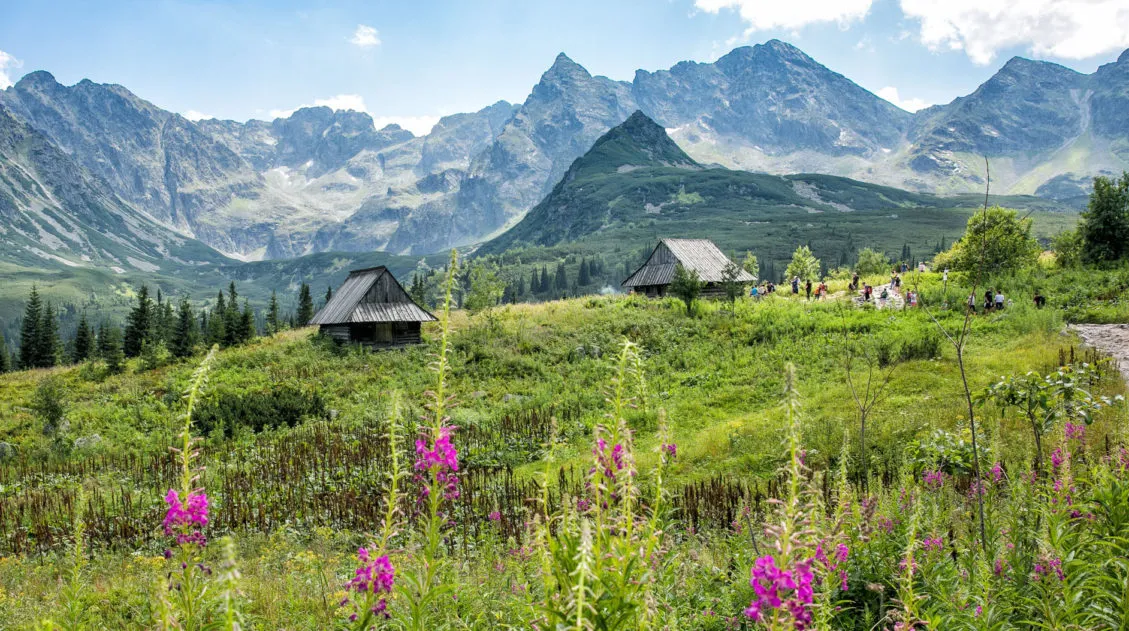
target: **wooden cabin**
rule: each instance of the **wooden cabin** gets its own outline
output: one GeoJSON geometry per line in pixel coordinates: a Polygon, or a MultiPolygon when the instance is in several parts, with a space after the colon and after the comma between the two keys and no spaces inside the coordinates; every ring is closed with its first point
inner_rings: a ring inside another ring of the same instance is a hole
{"type": "Polygon", "coordinates": [[[416,304],[385,266],[351,271],[344,283],[333,294],[331,299],[313,318],[310,323],[318,325],[320,332],[342,343],[354,343],[373,348],[393,348],[422,343],[421,326],[423,322],[435,321],[436,317],[416,304]]]}
{"type": "MultiPolygon", "coordinates": [[[[700,280],[706,282],[700,296],[707,298],[718,298],[726,296],[722,284],[724,270],[731,262],[712,241],[705,239],[662,239],[651,254],[647,261],[621,284],[625,289],[651,297],[661,297],[666,296],[677,265],[681,264],[685,269],[696,272],[700,280]]],[[[736,281],[743,283],[752,283],[757,279],[741,268],[736,281]]]]}

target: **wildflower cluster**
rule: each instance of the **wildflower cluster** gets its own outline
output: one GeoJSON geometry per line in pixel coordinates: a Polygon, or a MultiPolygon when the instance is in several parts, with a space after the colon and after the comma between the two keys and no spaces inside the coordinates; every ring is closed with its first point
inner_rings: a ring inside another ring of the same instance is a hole
{"type": "Polygon", "coordinates": [[[458,453],[451,441],[455,426],[440,426],[435,437],[427,429],[415,443],[416,459],[414,467],[417,472],[417,480],[424,483],[421,489],[421,501],[427,498],[432,489],[422,474],[434,472],[435,481],[443,491],[443,499],[453,500],[459,498],[457,473],[459,469],[458,453]]]}
{"type": "Polygon", "coordinates": [[[208,498],[201,488],[188,493],[186,500],[182,503],[179,493],[174,489],[170,489],[164,499],[168,506],[163,523],[165,535],[175,536],[178,545],[195,544],[202,547],[206,545],[206,538],[201,529],[208,524],[208,498]]]}
{"type": "MultiPolygon", "coordinates": [[[[363,547],[358,549],[357,557],[361,564],[356,570],[354,576],[347,584],[347,589],[360,595],[364,595],[368,602],[365,603],[367,614],[387,616],[387,600],[385,595],[390,594],[393,588],[395,580],[395,570],[387,555],[373,557],[367,549],[363,547]]],[[[350,616],[350,622],[356,622],[359,616],[356,612],[350,616]]],[[[341,604],[348,604],[349,600],[345,599],[341,604]]]]}
{"type": "Polygon", "coordinates": [[[745,609],[745,615],[755,621],[763,622],[772,610],[786,610],[793,618],[796,630],[808,628],[812,621],[810,607],[815,593],[812,586],[813,578],[809,561],[798,562],[793,569],[784,569],[777,567],[775,559],[771,554],[757,559],[751,573],[750,583],[754,589],[757,598],[745,609]]]}

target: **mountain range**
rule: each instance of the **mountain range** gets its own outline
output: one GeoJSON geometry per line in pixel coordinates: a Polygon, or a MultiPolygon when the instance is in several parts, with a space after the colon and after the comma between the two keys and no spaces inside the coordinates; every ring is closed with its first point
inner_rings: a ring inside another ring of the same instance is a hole
{"type": "Polygon", "coordinates": [[[157,107],[122,87],[84,81],[64,87],[45,71],[34,71],[0,94],[0,230],[6,259],[37,260],[41,265],[145,269],[171,257],[189,264],[215,263],[216,253],[242,260],[278,259],[331,251],[378,251],[416,255],[488,240],[515,225],[565,178],[576,161],[604,135],[638,110],[661,126],[688,162],[670,168],[710,165],[770,174],[823,173],[914,191],[953,194],[983,190],[983,156],[991,158],[993,191],[1070,200],[1085,194],[1091,176],[1121,171],[1129,161],[1129,52],[1087,76],[1053,63],[1013,58],[972,94],[913,114],[899,109],[782,41],[738,48],[712,63],[683,62],[661,72],[638,71],[630,83],[594,75],[561,53],[519,106],[501,101],[476,112],[444,117],[427,136],[416,136],[394,124],[377,130],[369,114],[314,106],[273,121],[192,121],[157,107]]]}

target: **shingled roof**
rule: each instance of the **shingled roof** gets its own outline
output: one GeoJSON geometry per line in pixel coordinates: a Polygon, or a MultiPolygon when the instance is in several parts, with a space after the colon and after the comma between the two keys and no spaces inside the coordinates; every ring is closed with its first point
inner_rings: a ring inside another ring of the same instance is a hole
{"type": "MultiPolygon", "coordinates": [[[[650,256],[647,262],[623,282],[622,286],[627,288],[670,284],[678,263],[688,270],[696,272],[700,280],[712,283],[722,282],[724,270],[731,262],[712,241],[705,239],[662,239],[650,256]]],[[[741,282],[753,282],[757,279],[741,268],[736,281],[741,282]]]]}
{"type": "Polygon", "coordinates": [[[349,276],[324,307],[311,319],[310,324],[322,325],[356,323],[411,322],[435,321],[436,317],[416,304],[385,266],[350,271],[349,276]],[[370,295],[375,286],[377,290],[370,295]]]}

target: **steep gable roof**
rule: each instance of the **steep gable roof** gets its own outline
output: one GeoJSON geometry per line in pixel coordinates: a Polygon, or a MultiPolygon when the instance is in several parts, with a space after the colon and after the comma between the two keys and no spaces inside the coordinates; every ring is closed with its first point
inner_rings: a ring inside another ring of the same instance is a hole
{"type": "Polygon", "coordinates": [[[417,305],[384,265],[372,268],[352,271],[327,304],[311,319],[310,324],[326,325],[332,324],[383,322],[417,322],[436,321],[435,316],[417,305]],[[387,283],[386,299],[381,301],[365,300],[378,282],[387,283]]]}
{"type": "MultiPolygon", "coordinates": [[[[700,280],[713,283],[722,282],[725,267],[731,262],[712,241],[705,239],[662,239],[650,256],[648,261],[622,283],[622,287],[632,287],[670,284],[678,263],[688,270],[696,272],[700,280]]],[[[741,269],[736,280],[740,282],[753,282],[757,280],[747,272],[741,269]]]]}

